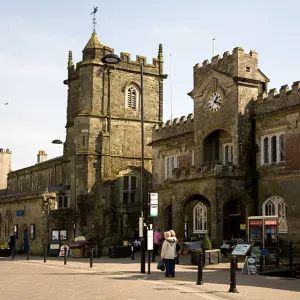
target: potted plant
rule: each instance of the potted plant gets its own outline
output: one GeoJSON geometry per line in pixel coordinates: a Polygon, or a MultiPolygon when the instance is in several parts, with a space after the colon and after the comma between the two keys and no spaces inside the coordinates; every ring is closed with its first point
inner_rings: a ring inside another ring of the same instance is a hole
{"type": "Polygon", "coordinates": [[[9,257],[11,253],[11,250],[10,250],[7,242],[5,242],[1,245],[0,246],[0,257],[9,257]]]}
{"type": "Polygon", "coordinates": [[[204,237],[202,246],[204,250],[211,250],[212,248],[211,242],[207,233],[206,233],[204,237]]]}

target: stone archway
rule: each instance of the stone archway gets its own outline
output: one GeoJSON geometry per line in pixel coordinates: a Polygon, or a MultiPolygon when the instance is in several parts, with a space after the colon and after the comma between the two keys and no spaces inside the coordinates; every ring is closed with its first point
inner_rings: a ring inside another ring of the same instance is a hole
{"type": "Polygon", "coordinates": [[[21,229],[20,227],[19,237],[17,241],[18,241],[17,246],[18,251],[21,253],[27,253],[29,246],[29,238],[28,229],[26,224],[22,224],[21,229]]]}
{"type": "Polygon", "coordinates": [[[3,225],[2,222],[3,224],[2,219],[2,215],[0,212],[0,241],[2,238],[2,232],[3,234],[2,225],[3,225]]]}
{"type": "Polygon", "coordinates": [[[185,236],[198,235],[208,233],[210,233],[211,229],[211,216],[210,218],[211,212],[210,203],[208,199],[203,196],[199,194],[194,194],[187,197],[181,204],[181,218],[180,222],[181,232],[183,232],[185,236]]]}
{"type": "Polygon", "coordinates": [[[212,132],[204,138],[203,143],[203,153],[202,162],[207,165],[210,165],[214,163],[221,163],[224,165],[233,164],[233,140],[231,135],[227,130],[219,129],[212,132]]]}
{"type": "Polygon", "coordinates": [[[13,232],[13,223],[11,211],[7,210],[6,212],[5,221],[5,238],[8,238],[13,232]]]}
{"type": "Polygon", "coordinates": [[[173,225],[172,208],[172,204],[169,204],[164,210],[164,230],[166,231],[174,228],[171,226],[173,225]]]}

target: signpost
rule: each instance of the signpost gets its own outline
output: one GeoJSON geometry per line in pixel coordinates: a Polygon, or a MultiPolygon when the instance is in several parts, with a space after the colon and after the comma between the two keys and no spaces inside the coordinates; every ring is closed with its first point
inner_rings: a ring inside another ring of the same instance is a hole
{"type": "Polygon", "coordinates": [[[149,193],[149,198],[150,212],[149,216],[152,217],[157,217],[158,215],[158,193],[149,193]]]}

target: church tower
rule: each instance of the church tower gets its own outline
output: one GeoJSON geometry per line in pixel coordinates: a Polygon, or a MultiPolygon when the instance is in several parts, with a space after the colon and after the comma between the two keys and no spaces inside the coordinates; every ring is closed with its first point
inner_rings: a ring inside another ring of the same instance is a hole
{"type": "Polygon", "coordinates": [[[160,44],[158,57],[153,59],[152,64],[148,64],[145,56],[137,56],[135,60],[131,60],[130,54],[122,52],[119,57],[123,60],[118,64],[112,67],[102,63],[101,58],[107,54],[114,53],[114,49],[103,45],[99,40],[95,31],[83,50],[83,59],[75,65],[72,58],[72,51],[69,52],[68,67],[68,79],[64,81],[68,88],[66,135],[64,154],[66,158],[65,183],[71,185],[72,195],[71,206],[75,209],[77,217],[76,226],[76,234],[83,234],[109,236],[112,230],[120,236],[134,235],[134,228],[137,227],[140,210],[139,177],[141,162],[141,147],[140,64],[144,66],[144,115],[145,173],[150,174],[152,167],[152,156],[151,147],[147,146],[151,139],[152,126],[162,122],[163,92],[163,79],[167,76],[163,75],[163,57],[162,48],[160,44]]]}

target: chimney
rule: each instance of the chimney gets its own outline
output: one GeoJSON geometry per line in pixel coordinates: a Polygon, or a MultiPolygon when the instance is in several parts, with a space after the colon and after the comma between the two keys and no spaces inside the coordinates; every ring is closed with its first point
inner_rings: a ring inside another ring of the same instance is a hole
{"type": "Polygon", "coordinates": [[[10,171],[11,173],[11,151],[8,149],[4,150],[3,148],[0,148],[0,190],[6,189],[7,187],[7,176],[10,171]]]}
{"type": "Polygon", "coordinates": [[[39,150],[39,152],[37,156],[37,163],[39,163],[43,162],[47,160],[47,153],[46,155],[45,151],[41,150],[39,150]]]}

